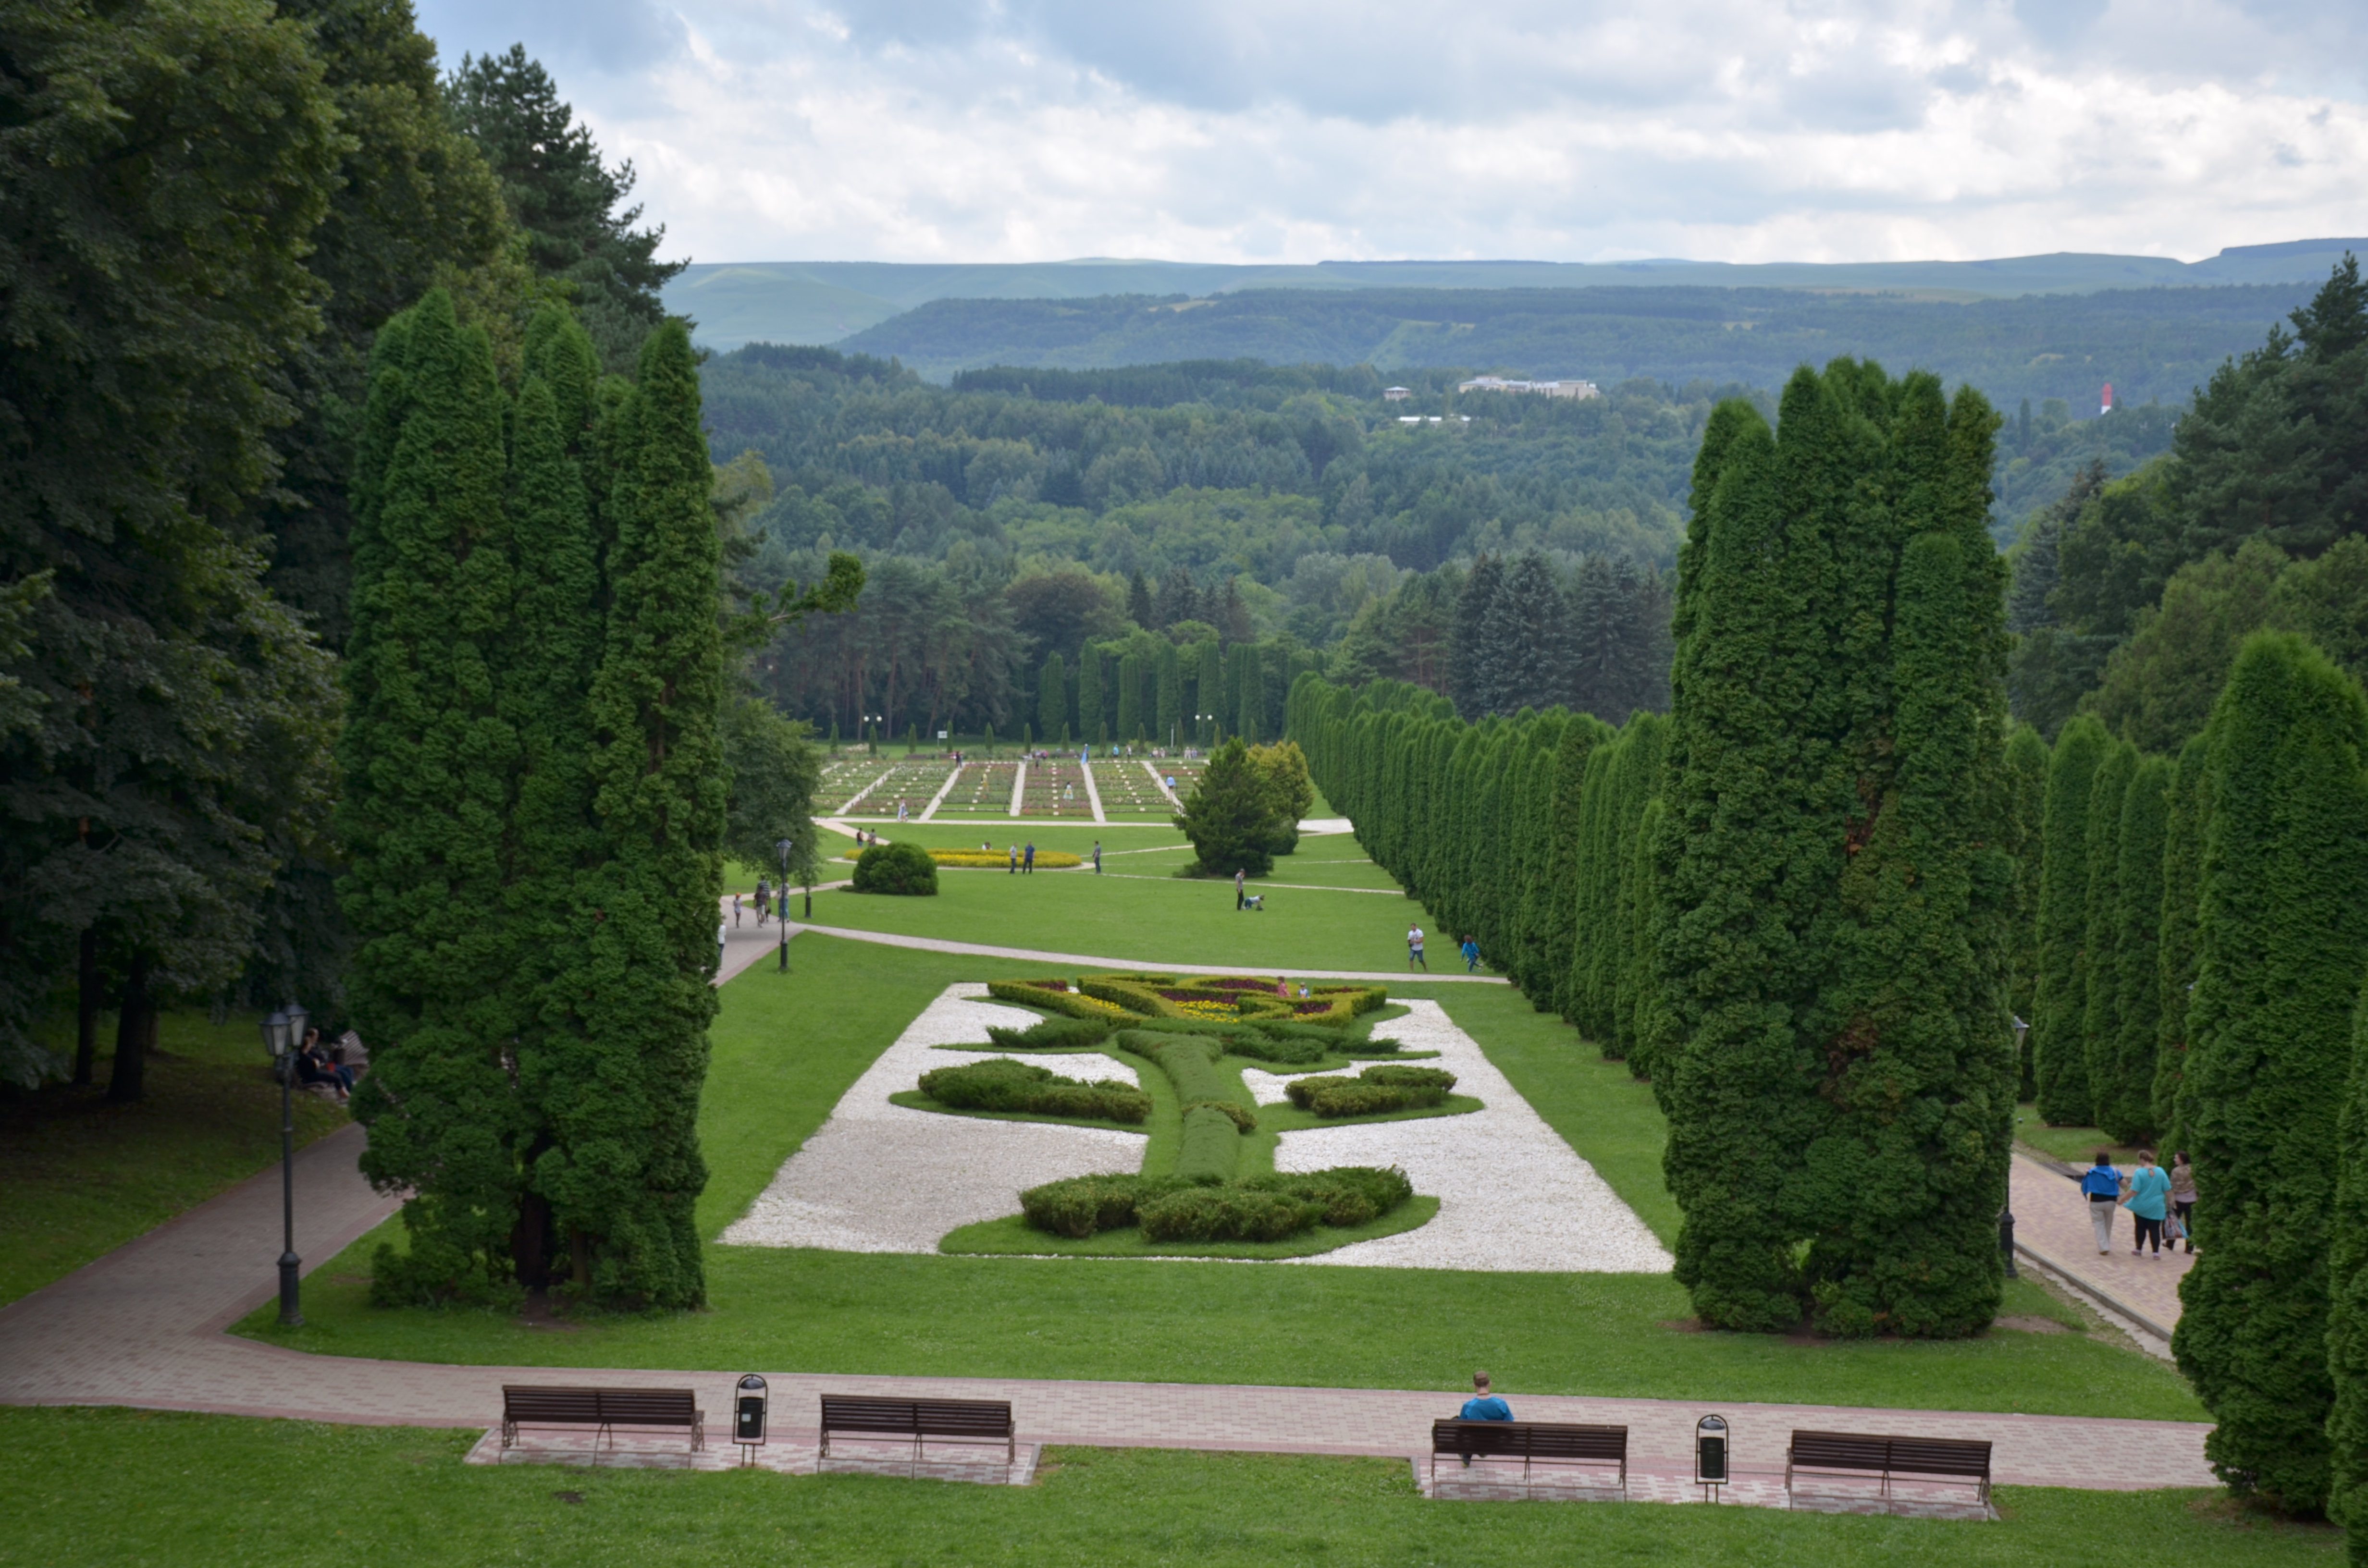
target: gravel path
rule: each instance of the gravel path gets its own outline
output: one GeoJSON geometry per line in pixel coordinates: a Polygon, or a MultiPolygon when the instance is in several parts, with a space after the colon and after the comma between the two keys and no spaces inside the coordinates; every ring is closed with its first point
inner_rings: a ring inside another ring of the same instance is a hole
{"type": "Polygon", "coordinates": [[[1297,1261],[1312,1265],[1514,1271],[1668,1273],[1674,1260],[1642,1221],[1537,1113],[1434,1001],[1412,1000],[1408,1016],[1389,1025],[1389,1032],[1409,1049],[1438,1051],[1437,1065],[1457,1074],[1457,1092],[1482,1099],[1484,1109],[1464,1115],[1284,1132],[1276,1153],[1278,1170],[1308,1171],[1341,1165],[1399,1165],[1419,1193],[1440,1198],[1440,1212],[1422,1228],[1297,1261]]]}
{"type": "MultiPolygon", "coordinates": [[[[948,988],[848,1089],[827,1121],[786,1162],[764,1193],[719,1239],[726,1244],[824,1248],[841,1251],[935,1253],[939,1238],[959,1226],[1012,1214],[1020,1189],[1070,1176],[1135,1172],[1141,1166],[1144,1135],[1110,1130],[951,1116],[894,1106],[888,1095],[914,1088],[925,1070],[998,1056],[996,1051],[948,1051],[934,1047],[985,1040],[989,1023],[1025,1028],[1038,1019],[1031,1012],[984,1002],[984,985],[958,984],[948,988]]],[[[1064,1077],[1139,1079],[1133,1069],[1100,1054],[1021,1058],[1044,1063],[1064,1077]]]]}

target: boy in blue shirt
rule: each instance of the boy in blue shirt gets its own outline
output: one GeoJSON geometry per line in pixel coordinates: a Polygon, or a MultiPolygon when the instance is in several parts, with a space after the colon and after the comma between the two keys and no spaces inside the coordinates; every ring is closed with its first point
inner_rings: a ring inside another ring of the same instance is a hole
{"type": "Polygon", "coordinates": [[[2083,1176],[2080,1186],[2088,1205],[2100,1256],[2111,1253],[2112,1221],[2122,1199],[2123,1186],[2123,1175],[2112,1163],[2111,1150],[2096,1151],[2094,1165],[2083,1176]]]}
{"type": "Polygon", "coordinates": [[[1475,1396],[1464,1403],[1460,1414],[1460,1419],[1484,1421],[1511,1421],[1513,1416],[1506,1401],[1491,1392],[1489,1376],[1484,1371],[1474,1373],[1475,1396]]]}

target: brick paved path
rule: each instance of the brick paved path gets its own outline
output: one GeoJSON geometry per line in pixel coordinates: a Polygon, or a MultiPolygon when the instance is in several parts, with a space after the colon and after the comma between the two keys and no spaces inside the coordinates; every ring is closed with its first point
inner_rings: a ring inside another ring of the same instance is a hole
{"type": "Polygon", "coordinates": [[[2167,1247],[2159,1256],[2135,1257],[2130,1251],[2135,1229],[2126,1210],[2115,1214],[2112,1252],[2098,1255],[2086,1199],[2076,1184],[2043,1163],[2018,1153],[2012,1160],[2010,1196],[2019,1246],[2166,1339],[2180,1318],[2180,1283],[2194,1261],[2193,1256],[2167,1247]]]}
{"type": "MultiPolygon", "coordinates": [[[[915,949],[998,958],[1020,962],[1091,970],[1154,970],[1173,973],[1236,974],[1245,967],[1172,963],[1151,963],[1146,960],[1082,955],[900,935],[792,922],[792,934],[808,930],[819,935],[915,949]]],[[[1256,971],[1300,978],[1409,983],[1462,983],[1508,984],[1507,980],[1497,976],[1279,968],[1261,966],[1256,971]]]]}
{"type": "MultiPolygon", "coordinates": [[[[676,1371],[476,1368],[315,1356],[228,1336],[222,1329],[272,1297],[279,1240],[279,1173],[264,1174],[0,1312],[0,1403],[118,1404],[355,1423],[484,1427],[495,1422],[505,1380],[693,1387],[719,1424],[730,1384],[746,1369],[676,1371]]],[[[815,1395],[823,1390],[1009,1399],[1029,1442],[1406,1456],[1425,1450],[1429,1419],[1454,1411],[1457,1392],[797,1374],[757,1369],[768,1377],[782,1442],[809,1441],[815,1395]]],[[[1781,1470],[1781,1448],[1793,1426],[1992,1437],[2001,1483],[2118,1489],[2210,1484],[2202,1425],[2021,1415],[1529,1395],[1506,1391],[1524,1418],[1629,1424],[1636,1471],[1668,1477],[1685,1471],[1693,1421],[1713,1408],[1733,1423],[1739,1471],[1781,1470]]],[[[318,1142],[298,1154],[299,1250],[311,1265],[325,1260],[393,1210],[354,1171],[363,1131],[352,1126],[318,1142]]]]}

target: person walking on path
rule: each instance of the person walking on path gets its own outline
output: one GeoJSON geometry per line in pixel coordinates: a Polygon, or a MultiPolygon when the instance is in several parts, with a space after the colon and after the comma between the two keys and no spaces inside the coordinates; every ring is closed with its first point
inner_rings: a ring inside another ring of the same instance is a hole
{"type": "Polygon", "coordinates": [[[1409,956],[1409,971],[1418,965],[1427,973],[1427,962],[1424,952],[1425,934],[1417,923],[1410,926],[1406,936],[1409,956]]]}
{"type": "Polygon", "coordinates": [[[736,929],[741,924],[743,909],[743,896],[735,891],[732,897],[733,925],[736,929]]]}
{"type": "Polygon", "coordinates": [[[1102,871],[1102,852],[1099,841],[1096,840],[1093,846],[1092,856],[1095,874],[1099,875],[1102,871]]]}
{"type": "Polygon", "coordinates": [[[756,891],[756,903],[758,928],[762,928],[765,923],[768,904],[768,884],[767,880],[760,877],[756,891]]]}
{"type": "Polygon", "coordinates": [[[2180,1235],[2183,1239],[2185,1251],[2190,1254],[2194,1253],[2192,1215],[2196,1199],[2195,1179],[2188,1151],[2175,1152],[2173,1165],[2169,1174],[2170,1204],[2180,1235]]]}
{"type": "Polygon", "coordinates": [[[1019,866],[1019,848],[1015,842],[1008,846],[1008,874],[1018,875],[1019,866]]]}
{"type": "Polygon", "coordinates": [[[1023,873],[1032,875],[1033,862],[1036,851],[1033,844],[1030,840],[1024,848],[1023,873]]]}
{"type": "Polygon", "coordinates": [[[1245,908],[1246,899],[1246,871],[1238,868],[1234,878],[1234,884],[1236,896],[1236,908],[1237,912],[1245,908]]]}
{"type": "Polygon", "coordinates": [[[2163,1223],[2170,1186],[2169,1176],[2157,1166],[2151,1151],[2140,1151],[2136,1169],[2130,1175],[2128,1202],[2135,1225],[2133,1256],[2145,1255],[2150,1243],[2153,1256],[2160,1256],[2163,1223]]]}
{"type": "Polygon", "coordinates": [[[1479,961],[1479,951],[1474,938],[1467,934],[1461,945],[1461,954],[1467,965],[1467,973],[1476,972],[1476,968],[1479,961]]]}
{"type": "Polygon", "coordinates": [[[2122,1174],[2112,1165],[2111,1151],[2100,1149],[2095,1153],[2095,1164],[2081,1178],[2080,1188],[2087,1201],[2099,1253],[2101,1256],[2111,1253],[2113,1218],[2122,1198],[2123,1184],[2122,1174]]]}

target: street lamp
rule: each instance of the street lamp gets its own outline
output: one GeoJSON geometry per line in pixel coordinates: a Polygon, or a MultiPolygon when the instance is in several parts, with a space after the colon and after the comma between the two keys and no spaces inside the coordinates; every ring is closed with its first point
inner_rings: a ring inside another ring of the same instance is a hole
{"type": "MultiPolygon", "coordinates": [[[[1998,1218],[1998,1243],[2003,1260],[2003,1275],[2009,1279],[2020,1278],[2015,1259],[2014,1228],[2016,1222],[2009,1203],[2001,1209],[1998,1218]]],[[[2031,1025],[2018,1016],[2010,1014],[2015,1044],[2015,1073],[2020,1074],[2023,1051],[2031,1025]]]]}
{"type": "Polygon", "coordinates": [[[292,1085],[298,1054],[305,1036],[310,1015],[301,1004],[291,1001],[261,1023],[265,1045],[278,1073],[283,1092],[283,1252],[279,1261],[279,1323],[288,1327],[302,1326],[299,1273],[302,1264],[293,1245],[292,1167],[293,1148],[292,1085]]]}
{"type": "Polygon", "coordinates": [[[781,860],[781,879],[780,886],[778,913],[780,917],[780,972],[789,973],[789,957],[787,918],[787,882],[793,840],[786,837],[777,842],[776,847],[781,860]]]}

